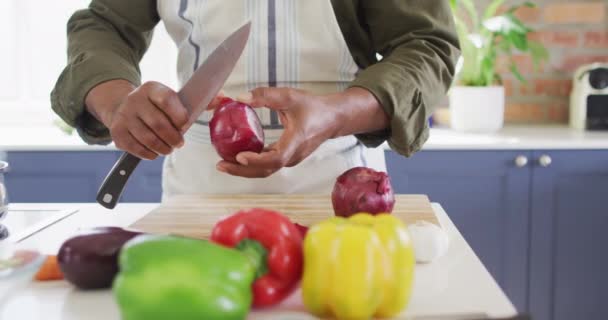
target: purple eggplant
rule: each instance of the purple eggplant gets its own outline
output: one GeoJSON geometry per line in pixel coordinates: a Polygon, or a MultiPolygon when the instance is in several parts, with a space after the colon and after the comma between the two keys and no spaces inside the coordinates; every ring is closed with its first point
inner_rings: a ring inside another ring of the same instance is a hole
{"type": "Polygon", "coordinates": [[[133,230],[129,230],[116,227],[100,227],[86,230],[65,241],[62,245],[58,253],[58,262],[65,279],[80,289],[98,289],[111,287],[113,279],[118,272],[118,255],[123,245],[128,241],[141,233],[133,230]]]}

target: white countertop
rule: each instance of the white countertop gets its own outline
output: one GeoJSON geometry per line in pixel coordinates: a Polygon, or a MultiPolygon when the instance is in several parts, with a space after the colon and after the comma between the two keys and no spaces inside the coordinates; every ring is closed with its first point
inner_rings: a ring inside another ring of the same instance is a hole
{"type": "MultiPolygon", "coordinates": [[[[437,203],[432,205],[450,240],[449,251],[442,257],[430,264],[416,266],[413,294],[410,304],[404,315],[409,318],[418,316],[477,313],[484,313],[496,317],[506,317],[515,315],[515,309],[443,210],[437,203]]],[[[26,288],[18,292],[0,308],[0,319],[63,320],[80,319],[119,319],[119,314],[110,290],[84,292],[76,290],[64,280],[44,283],[32,283],[26,288]]],[[[47,228],[22,242],[23,246],[32,247],[50,253],[56,252],[62,242],[80,228],[96,226],[128,226],[154,208],[155,204],[119,204],[114,211],[109,211],[96,204],[78,204],[79,212],[47,228]]],[[[300,315],[288,319],[312,319],[302,309],[298,291],[284,303],[283,308],[289,309],[290,315],[300,315]]],[[[276,319],[286,319],[286,312],[277,312],[275,307],[275,311],[253,311],[248,319],[276,319]]],[[[73,207],[74,204],[65,205],[13,204],[12,209],[73,207]]]]}
{"type": "MultiPolygon", "coordinates": [[[[578,131],[563,125],[532,125],[530,126],[508,126],[496,133],[491,134],[469,133],[456,132],[450,129],[432,128],[429,139],[422,150],[512,150],[541,149],[608,149],[608,131],[598,132],[578,131]]],[[[85,144],[76,133],[70,136],[65,134],[56,127],[37,127],[33,128],[23,127],[0,128],[0,151],[85,151],[116,150],[115,146],[90,146],[85,144]]]]}
{"type": "Polygon", "coordinates": [[[608,131],[581,131],[558,125],[547,125],[545,126],[508,126],[496,133],[491,134],[469,133],[458,132],[450,129],[432,128],[429,141],[424,145],[423,150],[525,150],[532,149],[536,150],[583,149],[608,149],[608,131]]]}

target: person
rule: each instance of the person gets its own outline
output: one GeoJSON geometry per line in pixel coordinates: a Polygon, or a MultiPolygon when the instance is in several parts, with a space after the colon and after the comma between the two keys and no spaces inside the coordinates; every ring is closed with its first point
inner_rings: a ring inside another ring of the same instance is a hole
{"type": "Polygon", "coordinates": [[[51,94],[52,108],[65,121],[76,128],[83,139],[90,144],[107,144],[113,141],[117,147],[144,159],[153,159],[166,154],[163,165],[163,200],[175,194],[194,193],[285,193],[330,192],[337,176],[349,168],[361,165],[386,172],[382,145],[386,142],[396,152],[408,157],[419,150],[429,136],[428,119],[452,82],[459,53],[459,45],[448,0],[244,0],[93,0],[87,9],[77,11],[68,21],[68,62],[51,94]],[[250,38],[244,52],[223,88],[224,94],[256,107],[265,131],[267,146],[261,154],[243,152],[237,156],[238,163],[222,162],[210,143],[208,123],[213,111],[204,112],[192,128],[183,133],[181,129],[188,116],[175,91],[159,82],[141,82],[138,64],[149,46],[155,26],[162,21],[178,49],[177,69],[179,82],[183,84],[213,49],[230,34],[247,21],[253,22],[250,38]]]}

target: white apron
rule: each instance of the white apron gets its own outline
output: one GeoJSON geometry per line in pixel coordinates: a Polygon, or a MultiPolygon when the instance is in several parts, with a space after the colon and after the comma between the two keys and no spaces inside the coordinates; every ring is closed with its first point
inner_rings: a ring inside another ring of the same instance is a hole
{"type": "MultiPolygon", "coordinates": [[[[227,36],[248,20],[252,20],[252,32],[246,48],[224,88],[226,95],[233,97],[260,86],[293,87],[319,94],[343,91],[354,78],[358,70],[343,37],[329,0],[158,0],[158,12],[167,30],[179,49],[177,70],[180,85],[187,81],[198,66],[227,36]]],[[[231,176],[216,170],[216,164],[220,159],[210,142],[208,123],[212,114],[206,111],[187,133],[184,146],[165,158],[163,172],[163,199],[175,194],[198,193],[329,193],[337,176],[348,169],[357,166],[365,166],[386,172],[383,150],[379,149],[367,149],[352,136],[329,140],[322,145],[306,159],[295,167],[282,169],[268,178],[252,179],[231,176]]],[[[276,113],[265,108],[256,109],[265,129],[266,144],[276,141],[283,130],[276,113]]]]}

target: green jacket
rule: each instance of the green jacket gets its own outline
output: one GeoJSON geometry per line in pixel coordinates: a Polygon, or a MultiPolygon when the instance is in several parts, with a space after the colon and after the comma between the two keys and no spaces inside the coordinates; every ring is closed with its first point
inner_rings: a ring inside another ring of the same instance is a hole
{"type": "MultiPolygon", "coordinates": [[[[459,45],[448,0],[331,0],[334,11],[351,53],[361,70],[351,85],[365,88],[375,95],[390,118],[390,127],[386,130],[357,135],[358,139],[368,146],[375,147],[387,141],[392,149],[407,156],[419,150],[428,137],[428,120],[437,104],[447,91],[453,79],[456,61],[459,55],[459,45]],[[376,59],[376,52],[384,57],[380,62],[376,59]]],[[[88,9],[77,11],[68,22],[68,64],[61,74],[51,95],[52,109],[67,123],[77,128],[80,135],[87,143],[106,144],[112,141],[107,128],[86,111],[84,104],[85,97],[89,90],[101,82],[113,79],[125,79],[136,85],[141,83],[139,64],[150,43],[154,29],[160,19],[156,9],[156,0],[92,0],[88,9]]]]}

